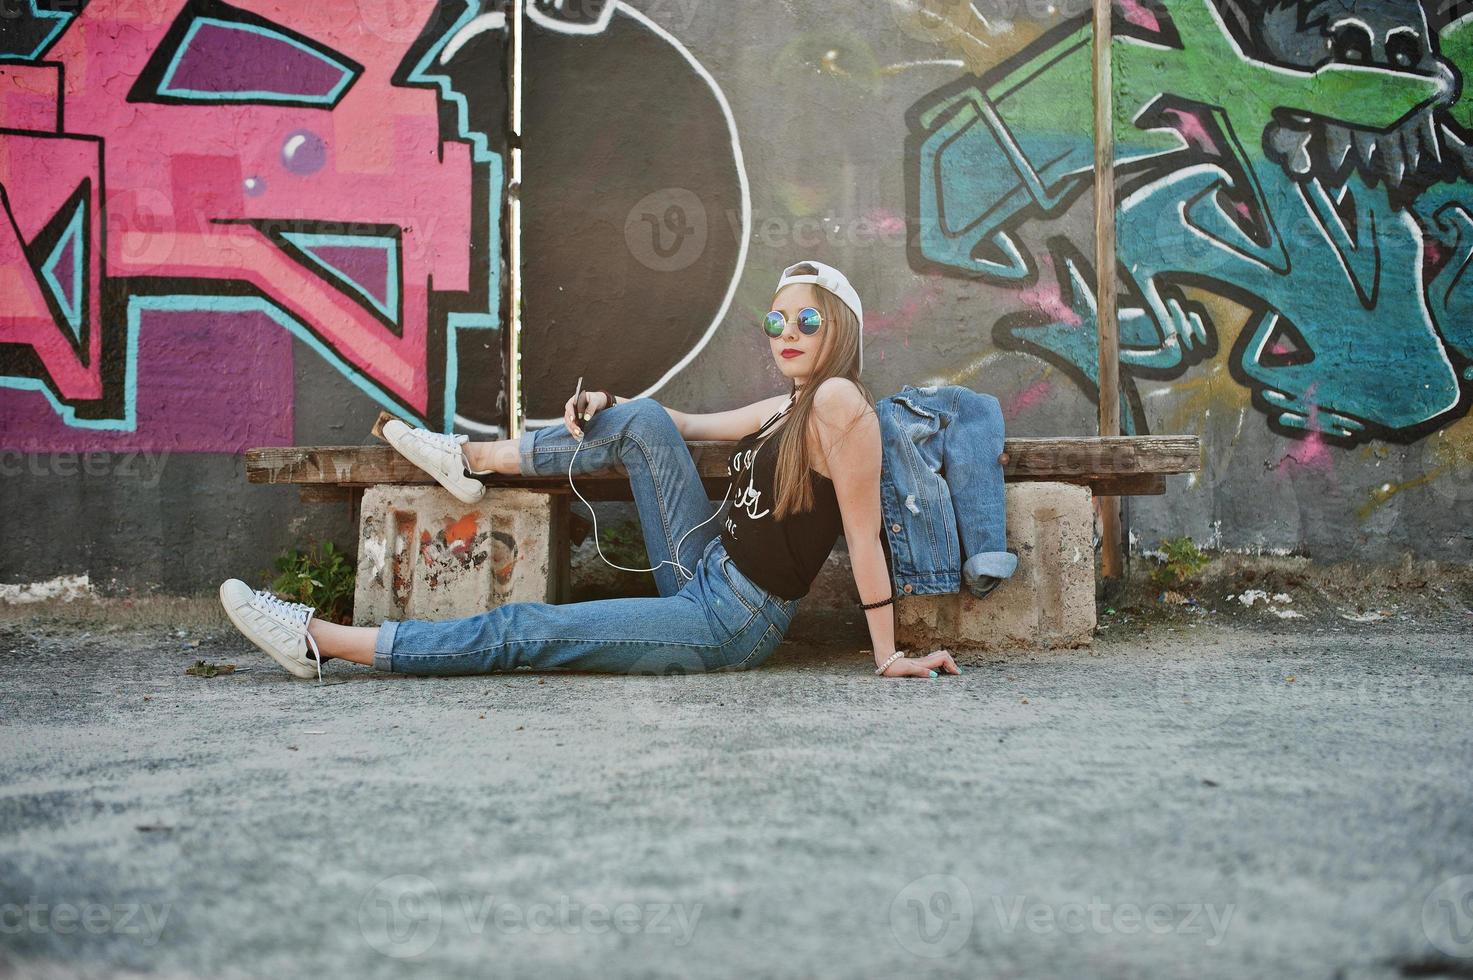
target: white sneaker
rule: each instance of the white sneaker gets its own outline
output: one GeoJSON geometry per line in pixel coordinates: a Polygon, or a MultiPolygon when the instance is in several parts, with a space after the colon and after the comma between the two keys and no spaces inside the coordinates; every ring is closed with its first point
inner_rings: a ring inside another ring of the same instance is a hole
{"type": "Polygon", "coordinates": [[[315,640],[306,628],[314,612],[313,608],[305,604],[287,602],[264,590],[253,590],[241,580],[229,579],[222,584],[219,591],[222,604],[230,620],[244,636],[297,677],[310,678],[315,674],[321,682],[321,658],[315,640]]]}
{"type": "Polygon", "coordinates": [[[439,433],[423,428],[411,428],[401,420],[393,419],[384,423],[381,430],[385,439],[407,459],[432,476],[454,496],[465,503],[475,503],[484,495],[485,485],[471,475],[462,445],[469,436],[439,433]]]}

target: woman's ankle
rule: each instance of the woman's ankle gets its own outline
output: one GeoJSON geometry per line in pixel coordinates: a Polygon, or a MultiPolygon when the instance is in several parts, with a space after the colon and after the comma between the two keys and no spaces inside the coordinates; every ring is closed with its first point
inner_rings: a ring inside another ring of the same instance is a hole
{"type": "Polygon", "coordinates": [[[469,468],[475,472],[490,472],[509,475],[519,475],[519,452],[517,440],[500,440],[487,442],[468,442],[463,447],[469,468]]]}
{"type": "Polygon", "coordinates": [[[520,464],[520,439],[505,439],[494,444],[493,454],[496,458],[497,471],[510,475],[519,475],[521,471],[520,464]]]}
{"type": "Polygon", "coordinates": [[[308,631],[313,637],[324,660],[336,658],[368,666],[373,665],[379,627],[355,627],[336,624],[314,617],[308,624],[308,631]]]}

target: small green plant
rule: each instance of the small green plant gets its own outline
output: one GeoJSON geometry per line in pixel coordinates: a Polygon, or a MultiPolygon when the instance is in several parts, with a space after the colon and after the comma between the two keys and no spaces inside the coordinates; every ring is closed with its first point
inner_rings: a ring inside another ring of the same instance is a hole
{"type": "Polygon", "coordinates": [[[236,665],[232,663],[228,664],[218,664],[204,660],[197,660],[193,665],[185,670],[184,674],[208,678],[233,673],[236,669],[236,665]]]}
{"type": "Polygon", "coordinates": [[[278,573],[271,586],[273,592],[290,601],[305,603],[314,607],[319,618],[335,623],[350,624],[356,577],[356,566],[330,541],[306,549],[294,548],[276,558],[275,565],[278,573]]]}
{"type": "Polygon", "coordinates": [[[630,567],[647,567],[649,563],[642,530],[637,521],[624,521],[605,528],[601,526],[599,543],[604,555],[616,563],[630,567]]]}
{"type": "Polygon", "coordinates": [[[1151,584],[1162,589],[1179,589],[1207,565],[1210,559],[1199,549],[1190,537],[1184,536],[1165,540],[1161,543],[1157,567],[1151,573],[1151,584]]]}
{"type": "MultiPolygon", "coordinates": [[[[624,571],[610,567],[599,560],[593,546],[591,526],[580,545],[591,551],[593,556],[589,563],[593,580],[575,581],[572,594],[573,601],[621,597],[659,595],[652,573],[624,571]]],[[[626,568],[647,568],[653,563],[649,560],[641,526],[637,521],[621,521],[598,525],[598,543],[603,555],[608,561],[626,568]]],[[[693,564],[690,539],[685,544],[687,568],[693,564]]]]}

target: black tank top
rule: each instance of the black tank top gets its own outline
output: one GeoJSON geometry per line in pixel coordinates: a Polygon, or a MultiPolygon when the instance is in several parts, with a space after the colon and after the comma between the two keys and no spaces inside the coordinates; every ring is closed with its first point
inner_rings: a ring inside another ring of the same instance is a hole
{"type": "Polygon", "coordinates": [[[757,431],[742,438],[734,448],[728,463],[730,505],[722,527],[721,541],[740,571],[764,589],[785,599],[798,599],[806,595],[842,531],[842,519],[831,480],[810,469],[808,475],[813,485],[814,509],[778,521],[771,516],[775,501],[774,485],[778,440],[764,437],[767,428],[784,414],[780,410],[757,431]]]}

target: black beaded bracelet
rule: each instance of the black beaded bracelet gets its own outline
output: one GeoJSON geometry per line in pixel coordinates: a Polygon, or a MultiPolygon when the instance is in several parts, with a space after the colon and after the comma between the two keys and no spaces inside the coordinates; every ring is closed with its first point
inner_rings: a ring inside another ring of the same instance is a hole
{"type": "Polygon", "coordinates": [[[867,609],[876,608],[894,602],[895,597],[893,595],[882,600],[871,603],[859,605],[863,609],[867,609]]]}

